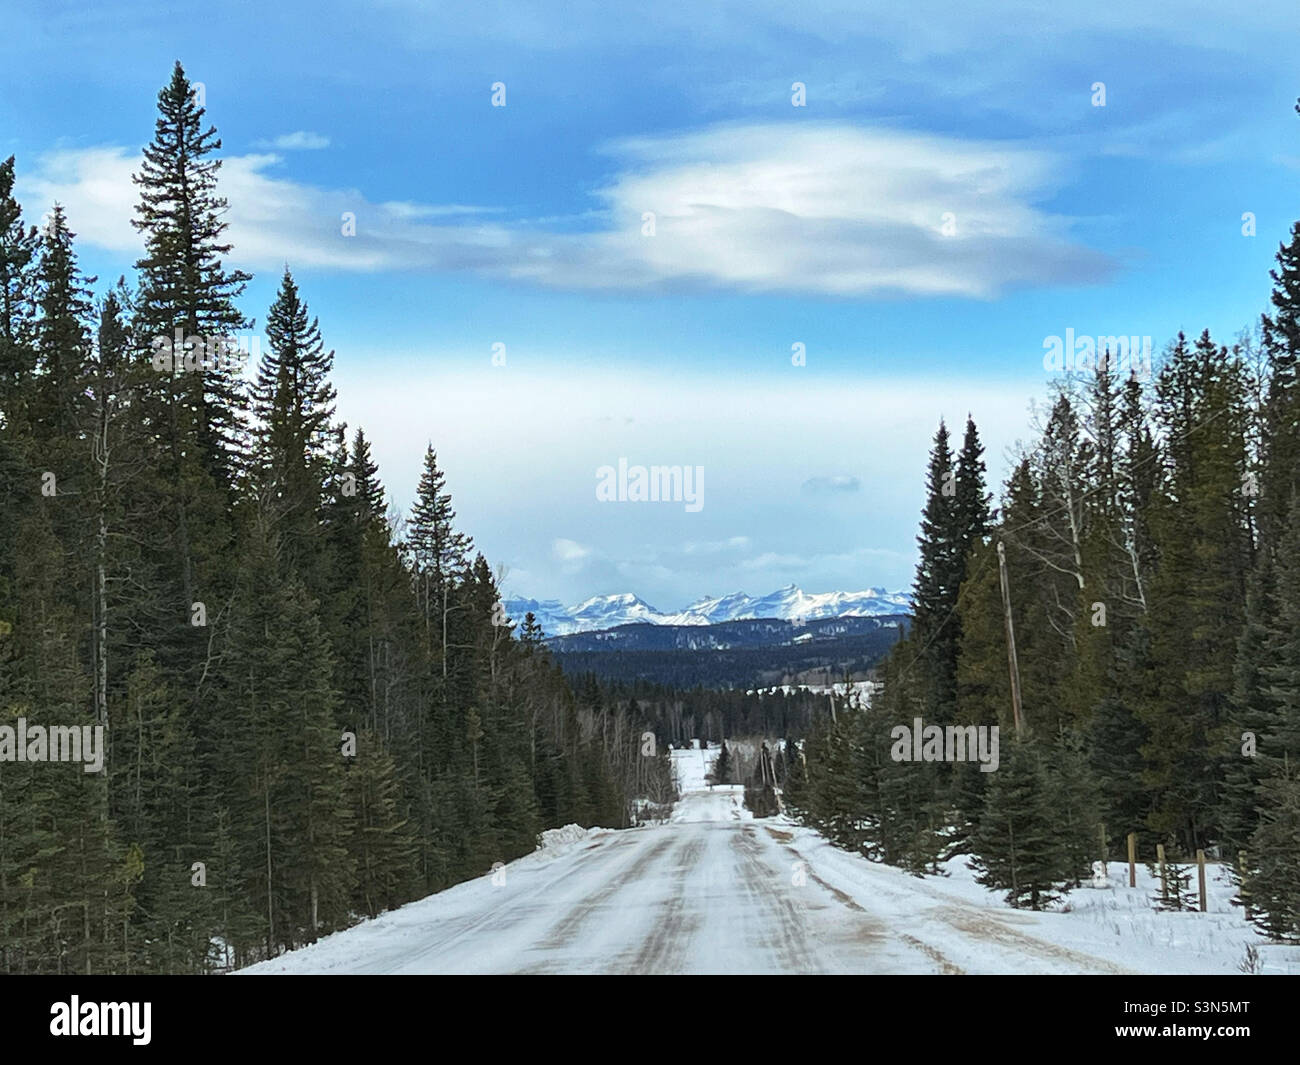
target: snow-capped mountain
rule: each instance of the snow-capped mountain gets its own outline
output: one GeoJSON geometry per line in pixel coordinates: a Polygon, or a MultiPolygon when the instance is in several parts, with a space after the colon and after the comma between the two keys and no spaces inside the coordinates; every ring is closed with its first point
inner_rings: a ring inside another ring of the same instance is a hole
{"type": "Polygon", "coordinates": [[[719,597],[703,597],[680,611],[668,613],[659,611],[631,593],[593,597],[575,606],[565,606],[556,600],[541,601],[520,598],[506,599],[505,606],[511,620],[520,623],[527,612],[532,611],[547,636],[556,636],[606,629],[639,622],[660,625],[707,625],[730,621],[763,618],[790,620],[811,620],[847,616],[859,617],[904,614],[911,610],[910,594],[903,592],[888,592],[882,588],[871,588],[857,592],[834,592],[809,594],[792,584],[765,596],[755,597],[739,592],[719,597]]]}

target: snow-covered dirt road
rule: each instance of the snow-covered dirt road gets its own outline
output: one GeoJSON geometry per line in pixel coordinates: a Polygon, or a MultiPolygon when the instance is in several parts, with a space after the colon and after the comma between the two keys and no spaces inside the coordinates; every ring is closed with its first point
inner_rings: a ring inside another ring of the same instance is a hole
{"type": "Polygon", "coordinates": [[[778,821],[753,821],[741,806],[739,790],[693,791],[682,797],[669,824],[619,831],[593,831],[511,863],[501,871],[452,888],[277,959],[243,970],[249,973],[957,973],[970,972],[1114,973],[1135,970],[1036,934],[1042,921],[1065,916],[1028,914],[970,901],[933,879],[921,880],[833,849],[815,834],[778,821]]]}

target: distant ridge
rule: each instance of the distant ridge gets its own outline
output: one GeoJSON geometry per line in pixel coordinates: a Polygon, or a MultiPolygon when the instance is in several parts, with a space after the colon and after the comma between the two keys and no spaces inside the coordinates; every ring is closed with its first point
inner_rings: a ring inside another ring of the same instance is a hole
{"type": "Polygon", "coordinates": [[[548,637],[601,630],[632,623],[663,625],[710,625],[730,621],[765,618],[806,621],[840,617],[870,617],[910,613],[911,594],[875,588],[854,592],[805,593],[793,583],[767,595],[754,598],[740,591],[719,597],[704,596],[678,612],[661,612],[630,592],[592,597],[574,606],[565,606],[557,600],[507,599],[504,604],[509,618],[518,624],[530,610],[548,637]]]}

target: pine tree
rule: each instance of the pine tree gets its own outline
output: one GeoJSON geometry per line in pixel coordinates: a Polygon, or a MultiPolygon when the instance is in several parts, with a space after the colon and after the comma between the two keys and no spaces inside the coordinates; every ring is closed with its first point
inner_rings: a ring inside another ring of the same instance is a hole
{"type": "MultiPolygon", "coordinates": [[[[144,235],[146,254],[136,265],[141,274],[138,316],[143,337],[173,339],[178,328],[184,338],[199,337],[205,341],[231,337],[249,324],[234,304],[252,275],[225,269],[222,260],[233,247],[221,241],[228,224],[221,220],[229,204],[215,192],[221,161],[211,155],[222,147],[214,126],[204,127],[205,110],[199,103],[179,61],[167,86],[158,94],[158,117],[153,141],[145,148],[141,172],[133,177],[141,193],[134,226],[144,235]]],[[[221,488],[232,486],[242,437],[238,415],[245,403],[234,368],[223,364],[188,373],[174,365],[180,352],[173,351],[173,366],[162,375],[168,385],[165,397],[174,408],[184,407],[184,425],[170,427],[174,445],[176,432],[193,433],[203,471],[221,488]]]]}
{"type": "Polygon", "coordinates": [[[1245,594],[1251,554],[1242,485],[1246,467],[1244,386],[1240,363],[1204,333],[1190,349],[1181,335],[1157,380],[1158,413],[1166,435],[1166,477],[1152,504],[1152,526],[1160,560],[1150,586],[1151,608],[1142,620],[1150,634],[1151,689],[1136,709],[1148,730],[1145,782],[1157,798],[1148,826],[1160,836],[1174,836],[1187,853],[1205,845],[1217,830],[1218,786],[1226,753],[1214,741],[1227,719],[1235,656],[1233,641],[1222,634],[1240,632],[1245,614],[1245,594]]]}
{"type": "MultiPolygon", "coordinates": [[[[1220,741],[1229,756],[1225,759],[1224,784],[1220,817],[1222,836],[1230,855],[1247,848],[1259,821],[1258,788],[1277,754],[1286,754],[1276,744],[1280,712],[1277,700],[1295,689],[1294,659],[1279,671],[1274,641],[1283,635],[1275,624],[1278,614],[1274,556],[1262,553],[1248,592],[1244,625],[1238,641],[1229,722],[1220,741]],[[1269,674],[1282,683],[1275,686],[1269,674]]],[[[1292,568],[1287,553],[1282,553],[1278,562],[1292,568]]],[[[1288,540],[1298,537],[1293,525],[1288,534],[1288,540]]],[[[1300,593],[1300,587],[1291,586],[1290,594],[1300,593]]],[[[1289,640],[1292,653],[1298,648],[1289,640]]]]}
{"type": "Polygon", "coordinates": [[[927,498],[918,539],[920,554],[913,594],[914,630],[918,652],[922,657],[924,674],[928,681],[927,714],[936,724],[951,721],[955,702],[955,670],[957,634],[953,616],[963,573],[962,540],[956,503],[957,483],[946,425],[941,421],[935,436],[927,476],[927,498]]]}
{"type": "Polygon", "coordinates": [[[713,768],[712,775],[713,784],[730,784],[732,772],[730,755],[724,738],[720,744],[720,751],[713,768]]]}
{"type": "Polygon", "coordinates": [[[1162,870],[1152,866],[1152,875],[1159,878],[1160,888],[1152,898],[1158,909],[1169,911],[1183,911],[1196,909],[1199,903],[1198,895],[1192,891],[1190,865],[1176,860],[1172,856],[1175,848],[1167,848],[1168,855],[1162,870]]]}
{"type": "Polygon", "coordinates": [[[283,576],[263,518],[245,549],[246,560],[240,576],[223,687],[224,721],[223,797],[236,824],[257,827],[244,835],[239,864],[246,877],[245,891],[263,922],[267,954],[313,942],[321,932],[345,925],[353,887],[353,866],[346,846],[351,826],[328,647],[313,604],[296,575],[283,576]]]}
{"type": "Polygon", "coordinates": [[[1059,897],[1060,888],[1074,877],[1070,859],[1058,834],[1053,799],[1053,785],[1036,742],[1026,739],[1003,747],[999,769],[989,791],[979,830],[973,841],[979,883],[1007,893],[1007,902],[1018,908],[1027,902],[1030,908],[1038,911],[1059,897]]]}
{"type": "Polygon", "coordinates": [[[317,319],[308,317],[308,310],[288,269],[267,318],[268,353],[264,353],[252,393],[252,410],[258,421],[259,480],[277,519],[286,564],[297,568],[310,579],[318,555],[317,524],[331,441],[330,425],[336,394],[329,380],[334,354],[324,348],[317,319]]]}
{"type": "Polygon", "coordinates": [[[139,399],[138,416],[154,460],[154,477],[132,494],[130,518],[144,541],[156,546],[148,560],[156,585],[140,595],[150,613],[149,644],[158,647],[164,669],[188,671],[187,686],[194,691],[208,658],[207,634],[188,622],[196,601],[217,609],[229,596],[227,555],[234,542],[231,515],[243,436],[241,415],[246,403],[236,368],[219,358],[216,366],[204,365],[208,344],[228,339],[248,324],[235,304],[250,275],[226,269],[221,259],[232,249],[224,240],[226,201],[215,192],[221,161],[212,156],[222,145],[213,127],[204,128],[204,109],[200,107],[179,62],[168,85],[159,94],[156,128],[135,181],[141,195],[133,224],[144,237],[145,255],[136,264],[140,274],[135,319],[139,357],[155,367],[139,399]],[[204,353],[180,350],[174,342],[178,330],[181,338],[196,338],[205,345],[204,353]]]}
{"type": "Polygon", "coordinates": [[[399,905],[415,891],[415,847],[409,821],[401,815],[399,781],[396,764],[373,733],[363,731],[357,735],[358,752],[355,763],[347,768],[347,787],[354,829],[349,839],[348,849],[357,874],[352,906],[372,917],[399,905]]]}
{"type": "Polygon", "coordinates": [[[1260,788],[1260,822],[1252,837],[1248,857],[1248,868],[1243,885],[1243,895],[1248,899],[1248,917],[1269,937],[1283,942],[1300,943],[1300,884],[1296,872],[1300,867],[1300,779],[1289,757],[1278,772],[1268,778],[1260,788]]]}
{"type": "Polygon", "coordinates": [[[14,198],[15,159],[11,156],[0,164],[0,589],[12,584],[15,570],[14,545],[16,541],[19,516],[25,512],[31,497],[30,486],[39,474],[28,461],[31,395],[35,364],[33,329],[35,310],[35,270],[38,241],[36,229],[24,223],[20,204],[14,198]]]}
{"type": "Polygon", "coordinates": [[[963,581],[967,572],[967,564],[971,550],[983,544],[991,521],[990,504],[992,497],[986,490],[984,452],[974,420],[968,416],[961,449],[957,457],[955,469],[954,521],[963,581]]]}
{"type": "Polygon", "coordinates": [[[34,331],[37,356],[37,383],[35,420],[38,437],[45,446],[54,437],[70,448],[84,425],[86,397],[83,385],[85,365],[90,356],[92,305],[89,286],[97,279],[84,276],[78,268],[73,238],[61,206],[56,203],[42,237],[36,277],[36,300],[39,312],[34,331]]]}
{"type": "Polygon", "coordinates": [[[1263,456],[1259,503],[1261,540],[1269,551],[1278,543],[1285,529],[1286,517],[1300,482],[1300,221],[1292,226],[1290,242],[1279,247],[1276,269],[1269,272],[1274,284],[1271,297],[1274,313],[1262,315],[1261,331],[1264,351],[1268,359],[1269,381],[1263,414],[1263,456]]]}
{"type": "Polygon", "coordinates": [[[1055,794],[1057,833],[1064,852],[1069,882],[1077,887],[1091,870],[1092,862],[1098,858],[1101,824],[1099,787],[1091,768],[1086,742],[1080,734],[1066,731],[1062,733],[1048,755],[1048,768],[1055,794]]]}
{"type": "Polygon", "coordinates": [[[417,489],[417,500],[412,512],[408,544],[416,571],[429,647],[437,646],[442,676],[446,678],[448,670],[448,635],[454,606],[453,581],[467,566],[467,555],[472,546],[469,538],[454,529],[455,512],[433,449],[430,445],[426,451],[423,470],[417,489]]]}
{"type": "Polygon", "coordinates": [[[14,198],[15,159],[12,155],[0,164],[0,409],[7,424],[12,425],[15,419],[23,421],[20,398],[35,367],[32,330],[35,313],[35,266],[38,249],[37,227],[24,224],[21,206],[14,198]]]}

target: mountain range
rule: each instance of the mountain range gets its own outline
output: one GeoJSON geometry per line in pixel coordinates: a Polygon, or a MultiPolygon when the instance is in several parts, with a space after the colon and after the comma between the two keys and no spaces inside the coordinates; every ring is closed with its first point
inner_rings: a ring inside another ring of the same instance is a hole
{"type": "Polygon", "coordinates": [[[663,625],[711,625],[746,619],[772,618],[798,622],[840,617],[867,617],[907,614],[911,608],[911,594],[876,588],[855,592],[806,593],[793,584],[766,595],[754,598],[742,592],[716,597],[703,597],[678,612],[661,612],[632,593],[596,596],[569,607],[556,600],[507,599],[504,604],[508,617],[519,625],[530,610],[548,637],[595,631],[636,623],[663,625]]]}

